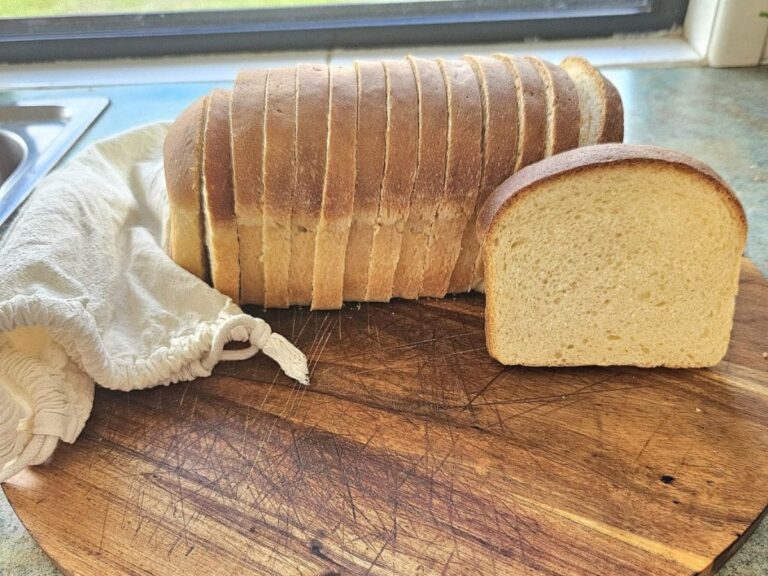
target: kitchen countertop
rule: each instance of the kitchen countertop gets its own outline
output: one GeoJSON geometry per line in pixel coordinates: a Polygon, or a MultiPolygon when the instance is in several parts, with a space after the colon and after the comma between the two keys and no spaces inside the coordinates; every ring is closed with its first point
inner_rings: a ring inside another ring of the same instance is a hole
{"type": "MultiPolygon", "coordinates": [[[[673,148],[694,156],[709,164],[730,183],[744,205],[749,226],[747,255],[768,277],[768,66],[757,68],[720,70],[704,68],[609,69],[604,72],[617,86],[623,98],[626,118],[625,141],[653,144],[673,148]]],[[[209,83],[188,83],[11,92],[0,92],[0,104],[17,96],[54,99],[58,96],[92,94],[108,96],[112,102],[109,108],[80,143],[79,148],[90,142],[144,123],[172,119],[192,100],[219,84],[209,83]]],[[[0,575],[51,576],[61,574],[35,543],[18,520],[4,497],[0,494],[0,575]]],[[[768,573],[768,519],[760,524],[745,545],[719,572],[719,576],[758,576],[768,573]]]]}

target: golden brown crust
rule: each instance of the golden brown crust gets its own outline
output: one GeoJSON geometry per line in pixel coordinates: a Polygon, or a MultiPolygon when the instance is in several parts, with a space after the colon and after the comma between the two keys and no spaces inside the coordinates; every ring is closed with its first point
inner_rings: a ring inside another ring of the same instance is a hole
{"type": "Polygon", "coordinates": [[[513,172],[517,147],[517,116],[516,95],[514,81],[505,64],[497,59],[486,57],[475,57],[469,56],[464,58],[472,67],[481,91],[483,114],[483,131],[482,154],[483,164],[481,185],[474,211],[464,230],[460,255],[452,274],[448,292],[467,292],[483,276],[480,268],[479,249],[475,232],[475,220],[478,211],[488,194],[513,172]]]}
{"type": "Polygon", "coordinates": [[[312,286],[317,226],[320,215],[326,158],[329,90],[329,70],[325,64],[298,64],[297,72],[296,183],[292,216],[291,257],[289,272],[289,291],[291,304],[310,304],[312,297],[312,286]]]}
{"type": "Polygon", "coordinates": [[[212,92],[204,132],[205,136],[203,160],[203,193],[206,230],[206,242],[208,249],[213,287],[239,302],[239,284],[240,274],[238,258],[239,249],[232,182],[232,161],[230,135],[230,103],[231,91],[217,89],[212,92]]]}
{"type": "Polygon", "coordinates": [[[595,120],[600,122],[596,141],[591,144],[599,143],[622,142],[624,133],[624,114],[621,96],[616,88],[602,73],[583,57],[571,56],[564,59],[560,66],[567,70],[571,68],[580,70],[591,78],[598,97],[602,105],[601,117],[595,120]]]}
{"type": "Polygon", "coordinates": [[[437,62],[408,56],[417,84],[419,114],[417,172],[412,193],[408,218],[403,234],[400,255],[394,281],[393,296],[415,300],[418,296],[425,265],[429,230],[433,223],[444,186],[447,154],[448,122],[447,93],[442,74],[437,62]]]}
{"type": "Polygon", "coordinates": [[[445,188],[438,206],[438,214],[430,235],[426,266],[420,292],[422,296],[442,297],[447,293],[452,272],[460,253],[462,233],[473,212],[479,188],[482,167],[481,150],[483,119],[480,91],[471,66],[463,61],[447,61],[438,59],[448,92],[449,130],[445,188]]]}
{"type": "Polygon", "coordinates": [[[198,277],[207,280],[208,274],[207,255],[204,238],[204,226],[201,205],[201,194],[203,133],[209,98],[207,95],[197,99],[182,112],[170,128],[164,143],[164,157],[165,173],[170,214],[169,249],[171,258],[179,265],[198,277]]]}
{"type": "Polygon", "coordinates": [[[376,227],[373,239],[366,292],[366,301],[388,302],[392,297],[394,276],[399,258],[404,225],[407,220],[417,167],[418,149],[418,126],[419,118],[416,80],[409,61],[384,62],[387,84],[387,121],[386,158],[376,227]]]}
{"type": "Polygon", "coordinates": [[[574,84],[570,77],[565,71],[549,62],[536,57],[527,57],[537,68],[546,86],[551,85],[551,98],[548,99],[552,107],[551,116],[552,127],[551,132],[552,138],[547,143],[545,155],[553,155],[577,147],[579,142],[580,114],[578,95],[574,84]]]}
{"type": "Polygon", "coordinates": [[[638,165],[661,164],[696,173],[713,182],[724,197],[733,207],[740,221],[745,239],[747,227],[745,214],[739,200],[725,181],[707,165],[691,157],[676,151],[654,146],[610,143],[578,148],[546,159],[515,174],[507,180],[491,194],[481,209],[477,221],[477,229],[478,239],[481,244],[496,219],[496,214],[541,184],[584,170],[617,165],[638,165]]]}
{"type": "Polygon", "coordinates": [[[353,211],[355,178],[357,98],[357,78],[353,68],[346,66],[338,66],[331,69],[331,91],[328,124],[329,128],[326,169],[323,188],[323,196],[315,250],[315,263],[313,272],[312,309],[337,309],[342,306],[345,257],[353,211]]]}
{"type": "Polygon", "coordinates": [[[295,170],[296,68],[270,69],[267,82],[264,155],[264,223],[263,230],[265,293],[265,307],[287,307],[289,303],[288,280],[290,257],[291,216],[296,178],[295,170]]]}
{"type": "Polygon", "coordinates": [[[605,118],[602,131],[600,133],[598,142],[602,143],[619,143],[623,142],[624,136],[624,113],[622,99],[616,87],[604,76],[598,72],[602,78],[605,97],[606,108],[605,111],[605,118]]]}
{"type": "Polygon", "coordinates": [[[523,58],[514,57],[496,53],[494,57],[505,63],[514,77],[517,93],[517,104],[519,124],[518,141],[518,150],[515,167],[515,171],[540,160],[544,157],[547,137],[547,117],[545,87],[541,78],[534,65],[523,58]]]}
{"type": "Polygon", "coordinates": [[[235,80],[231,108],[231,128],[235,209],[239,235],[240,293],[242,303],[264,304],[264,279],[262,257],[263,194],[264,190],[262,165],[263,159],[264,118],[267,69],[240,72],[235,80]]]}
{"type": "Polygon", "coordinates": [[[381,62],[356,62],[358,85],[357,149],[356,170],[356,178],[353,221],[347,246],[344,285],[344,299],[348,301],[365,301],[369,266],[375,221],[377,215],[386,153],[386,88],[385,71],[381,62]]]}
{"type": "Polygon", "coordinates": [[[228,223],[234,221],[234,199],[232,187],[232,170],[230,140],[229,119],[230,101],[231,91],[216,89],[211,93],[210,102],[205,130],[204,159],[204,182],[208,190],[206,208],[212,220],[228,223]]]}

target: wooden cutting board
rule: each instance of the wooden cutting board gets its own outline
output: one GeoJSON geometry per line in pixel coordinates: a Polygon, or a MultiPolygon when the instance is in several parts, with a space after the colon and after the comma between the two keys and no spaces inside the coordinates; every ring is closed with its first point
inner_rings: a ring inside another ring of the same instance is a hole
{"type": "Polygon", "coordinates": [[[714,369],[688,370],[613,368],[551,369],[504,368],[486,355],[483,336],[483,299],[479,296],[349,307],[339,312],[275,311],[266,314],[273,327],[298,343],[311,359],[312,385],[306,388],[291,383],[266,357],[220,365],[211,378],[131,394],[98,390],[91,419],[76,445],[61,445],[49,464],[21,473],[4,487],[10,501],[35,538],[67,575],[345,575],[349,574],[452,575],[671,575],[710,574],[743,540],[768,503],[768,321],[768,283],[745,260],[731,348],[726,359],[714,369]]]}

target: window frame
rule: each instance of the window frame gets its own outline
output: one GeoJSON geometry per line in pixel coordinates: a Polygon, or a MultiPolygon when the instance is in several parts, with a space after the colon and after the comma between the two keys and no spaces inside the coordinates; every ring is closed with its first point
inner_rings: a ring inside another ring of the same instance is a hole
{"type": "Polygon", "coordinates": [[[583,0],[558,0],[556,10],[511,8],[508,0],[452,0],[440,2],[429,1],[313,6],[238,10],[50,17],[0,20],[0,62],[11,63],[236,52],[379,47],[404,45],[457,44],[509,42],[537,39],[608,37],[617,34],[650,33],[682,27],[689,0],[645,0],[647,7],[627,6],[621,8],[609,7],[607,0],[596,0],[592,7],[583,7],[583,0]]]}

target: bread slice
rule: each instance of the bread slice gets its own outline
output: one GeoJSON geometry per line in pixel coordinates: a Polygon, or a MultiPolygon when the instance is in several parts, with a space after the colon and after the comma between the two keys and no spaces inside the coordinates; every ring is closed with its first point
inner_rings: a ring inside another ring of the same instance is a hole
{"type": "Polygon", "coordinates": [[[347,66],[336,66],[330,70],[330,106],[328,118],[328,133],[327,156],[320,214],[315,247],[315,261],[313,272],[312,309],[340,309],[343,302],[345,255],[353,214],[355,182],[357,113],[357,80],[354,68],[347,66]]]}
{"type": "Polygon", "coordinates": [[[292,226],[289,275],[290,304],[306,305],[311,304],[316,232],[321,210],[325,172],[328,124],[329,80],[328,66],[320,64],[299,64],[297,68],[296,184],[291,221],[292,226]]]}
{"type": "Polygon", "coordinates": [[[481,150],[483,119],[480,91],[471,66],[463,61],[449,61],[437,59],[447,88],[449,118],[448,143],[445,185],[429,238],[425,270],[420,291],[421,296],[444,297],[448,290],[451,275],[460,252],[462,233],[472,214],[479,189],[482,163],[481,150]]]}
{"type": "Polygon", "coordinates": [[[202,176],[204,129],[208,111],[209,98],[207,95],[196,100],[181,113],[169,129],[164,145],[164,164],[170,216],[169,225],[169,250],[171,258],[179,265],[201,279],[208,280],[208,258],[205,243],[202,203],[202,176]]]}
{"type": "Polygon", "coordinates": [[[580,146],[591,144],[623,141],[624,123],[623,104],[619,93],[615,86],[584,58],[578,57],[568,57],[561,62],[560,66],[572,79],[578,93],[581,110],[581,116],[579,142],[580,146]]]}
{"type": "Polygon", "coordinates": [[[213,286],[222,293],[239,303],[239,283],[240,279],[239,258],[239,244],[232,183],[232,161],[230,143],[230,105],[231,91],[216,89],[211,94],[204,134],[203,173],[203,204],[205,219],[205,236],[210,262],[211,277],[213,286]]]}
{"type": "Polygon", "coordinates": [[[728,346],[738,282],[740,259],[746,241],[746,220],[740,204],[728,186],[709,168],[684,154],[649,146],[605,144],[577,149],[549,158],[514,175],[491,195],[478,216],[478,234],[484,238],[487,347],[492,356],[504,364],[541,365],[617,365],[693,367],[711,366],[722,360],[728,346]]]}
{"type": "Polygon", "coordinates": [[[263,253],[265,288],[264,305],[269,308],[284,308],[289,306],[289,288],[288,283],[291,241],[291,219],[296,178],[296,68],[271,68],[267,80],[263,173],[264,189],[263,211],[264,215],[263,238],[263,253]]]}
{"type": "Polygon", "coordinates": [[[437,212],[436,208],[444,191],[448,132],[448,115],[447,92],[440,68],[435,61],[408,56],[417,83],[419,123],[418,136],[417,170],[406,225],[403,232],[400,254],[394,279],[393,296],[412,300],[418,298],[424,271],[428,244],[433,222],[437,212]]]}
{"type": "Polygon", "coordinates": [[[403,230],[409,213],[410,203],[417,168],[419,116],[416,80],[410,63],[406,60],[384,62],[387,88],[387,110],[386,157],[378,212],[372,244],[365,301],[387,302],[392,298],[394,278],[401,249],[403,230]]]}
{"type": "Polygon", "coordinates": [[[624,109],[619,92],[613,84],[585,59],[578,56],[571,56],[560,62],[560,67],[571,77],[579,95],[579,104],[581,108],[581,125],[579,133],[579,146],[585,146],[589,144],[602,144],[608,142],[620,142],[624,140],[624,109]]]}
{"type": "Polygon", "coordinates": [[[471,65],[481,90],[483,115],[482,166],[482,174],[480,190],[473,214],[464,229],[460,254],[453,271],[448,292],[467,292],[483,278],[479,260],[479,245],[475,231],[475,224],[477,213],[490,192],[511,175],[514,168],[517,140],[517,107],[514,81],[505,64],[494,58],[469,56],[464,59],[471,65]]]}
{"type": "Polygon", "coordinates": [[[518,125],[517,151],[514,172],[544,158],[547,134],[547,110],[545,88],[540,76],[534,64],[523,58],[509,56],[495,53],[494,57],[504,62],[514,79],[517,97],[518,125]]]}
{"type": "Polygon", "coordinates": [[[367,284],[374,229],[377,218],[386,151],[386,129],[387,119],[385,71],[382,62],[355,62],[358,82],[358,98],[356,179],[353,218],[346,253],[344,276],[344,301],[365,301],[367,284]]]}
{"type": "Polygon", "coordinates": [[[535,66],[544,84],[547,104],[547,134],[545,150],[545,156],[550,156],[577,147],[579,142],[579,133],[580,115],[578,94],[575,86],[569,75],[558,67],[544,60],[533,56],[525,58],[535,66]]]}
{"type": "Polygon", "coordinates": [[[240,289],[240,303],[264,305],[263,232],[263,196],[264,192],[263,163],[264,124],[267,69],[256,69],[241,72],[235,80],[231,106],[231,126],[233,179],[235,207],[239,241],[240,289]]]}

